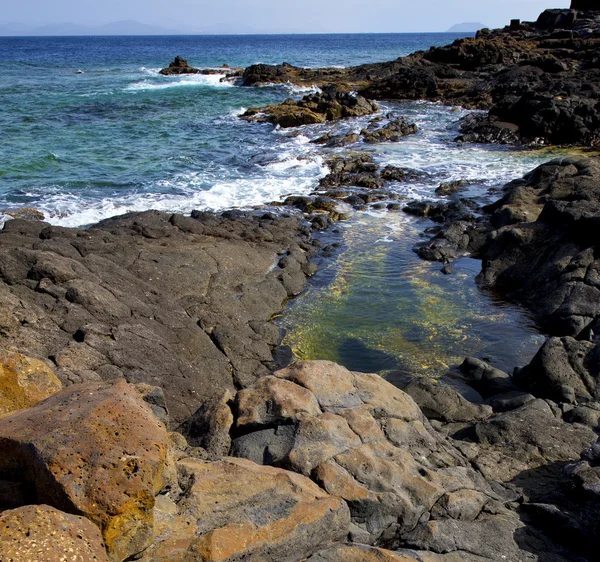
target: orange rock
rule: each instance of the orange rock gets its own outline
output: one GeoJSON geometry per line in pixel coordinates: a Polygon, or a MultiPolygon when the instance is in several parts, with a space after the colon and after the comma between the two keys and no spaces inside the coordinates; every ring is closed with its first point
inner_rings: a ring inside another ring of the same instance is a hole
{"type": "Polygon", "coordinates": [[[0,513],[0,561],[8,562],[108,562],[100,531],[94,524],[84,517],[64,513],[46,505],[31,505],[0,513]]]}
{"type": "Polygon", "coordinates": [[[8,351],[1,351],[0,356],[0,416],[16,410],[30,407],[61,390],[62,384],[49,367],[42,361],[28,357],[16,352],[8,351]]]}
{"type": "Polygon", "coordinates": [[[280,562],[295,562],[304,558],[319,548],[347,536],[350,517],[345,502],[326,493],[306,477],[277,468],[261,466],[243,459],[229,458],[220,462],[207,462],[190,459],[181,460],[178,465],[181,480],[189,483],[180,502],[161,502],[159,532],[153,546],[141,557],[143,562],[173,562],[195,560],[206,562],[223,562],[231,560],[254,560],[280,562]]]}
{"type": "Polygon", "coordinates": [[[64,510],[83,514],[100,527],[111,560],[121,561],[141,551],[149,545],[152,537],[154,497],[167,483],[167,432],[133,387],[120,380],[115,382],[91,383],[71,386],[38,405],[0,418],[0,478],[27,482],[35,491],[37,501],[64,510]]]}
{"type": "Polygon", "coordinates": [[[292,382],[272,376],[267,376],[260,379],[249,388],[240,391],[237,396],[238,410],[238,416],[237,423],[238,427],[249,425],[267,425],[277,421],[292,419],[299,413],[307,413],[313,415],[321,415],[321,410],[314,394],[310,391],[292,382]]]}

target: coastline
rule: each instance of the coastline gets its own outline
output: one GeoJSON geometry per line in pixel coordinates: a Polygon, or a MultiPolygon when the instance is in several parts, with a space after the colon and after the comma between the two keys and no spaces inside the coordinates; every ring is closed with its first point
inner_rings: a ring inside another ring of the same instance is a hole
{"type": "MultiPolygon", "coordinates": [[[[582,160],[565,158],[542,165],[522,180],[511,181],[491,206],[461,195],[464,185],[445,185],[449,202],[411,201],[404,210],[442,225],[418,248],[419,256],[450,263],[465,254],[483,260],[482,283],[531,308],[550,337],[529,365],[512,376],[474,357],[466,358],[459,370],[437,380],[425,377],[398,377],[394,386],[377,375],[354,372],[326,361],[295,361],[278,352],[282,333],[271,322],[287,300],[299,295],[317,269],[313,261],[323,246],[312,235],[344,219],[344,206],[385,205],[389,212],[401,210],[384,183],[385,175],[409,178],[412,170],[378,165],[362,155],[337,151],[316,193],[252,211],[195,212],[190,216],[150,211],[108,219],[84,230],[19,219],[8,221],[0,235],[4,391],[0,421],[0,555],[23,561],[31,557],[23,520],[36,540],[57,554],[70,537],[83,560],[334,562],[352,560],[403,562],[567,561],[592,559],[598,548],[600,512],[599,482],[600,374],[597,369],[598,266],[595,231],[600,215],[600,167],[597,158],[582,160]]],[[[318,115],[355,105],[345,93],[336,91],[310,98],[308,110],[318,115]]],[[[415,131],[375,119],[356,139],[403,137],[415,131]]]]}

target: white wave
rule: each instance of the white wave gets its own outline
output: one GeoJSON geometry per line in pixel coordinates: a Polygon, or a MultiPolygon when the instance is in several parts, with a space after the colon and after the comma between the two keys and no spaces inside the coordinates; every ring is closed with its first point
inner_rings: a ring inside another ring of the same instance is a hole
{"type": "Polygon", "coordinates": [[[130,91],[135,92],[139,91],[156,90],[184,87],[196,87],[205,86],[226,88],[234,86],[227,82],[221,82],[221,78],[225,77],[225,74],[215,74],[209,75],[195,74],[193,75],[182,75],[175,78],[169,77],[162,77],[154,80],[146,79],[136,82],[125,87],[123,91],[130,91]]]}

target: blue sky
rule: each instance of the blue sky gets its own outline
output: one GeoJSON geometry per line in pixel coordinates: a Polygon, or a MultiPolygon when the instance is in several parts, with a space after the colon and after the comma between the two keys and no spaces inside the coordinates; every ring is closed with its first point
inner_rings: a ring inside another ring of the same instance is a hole
{"type": "Polygon", "coordinates": [[[444,31],[454,24],[464,22],[481,22],[491,27],[500,27],[507,24],[512,17],[527,20],[535,19],[540,12],[549,7],[564,8],[569,6],[571,0],[416,0],[277,0],[42,0],[1,0],[0,22],[18,22],[37,25],[60,22],[69,22],[88,25],[97,25],[120,20],[132,19],[143,23],[175,29],[202,31],[217,29],[221,32],[381,32],[444,31]]]}

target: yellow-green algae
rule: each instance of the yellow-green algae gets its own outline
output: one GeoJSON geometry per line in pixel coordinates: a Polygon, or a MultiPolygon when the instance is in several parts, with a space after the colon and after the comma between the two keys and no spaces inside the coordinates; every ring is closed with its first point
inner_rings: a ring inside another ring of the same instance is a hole
{"type": "Polygon", "coordinates": [[[441,264],[421,261],[411,249],[419,239],[419,223],[401,213],[358,214],[342,226],[342,249],[340,254],[324,266],[305,294],[290,303],[281,323],[288,330],[284,343],[291,346],[296,356],[302,359],[330,359],[355,370],[370,371],[399,370],[414,374],[433,375],[444,373],[468,355],[488,357],[498,366],[508,369],[528,361],[541,342],[541,338],[524,312],[516,307],[498,302],[478,288],[473,280],[480,265],[474,260],[459,260],[452,275],[446,276],[441,273],[441,264]]]}

